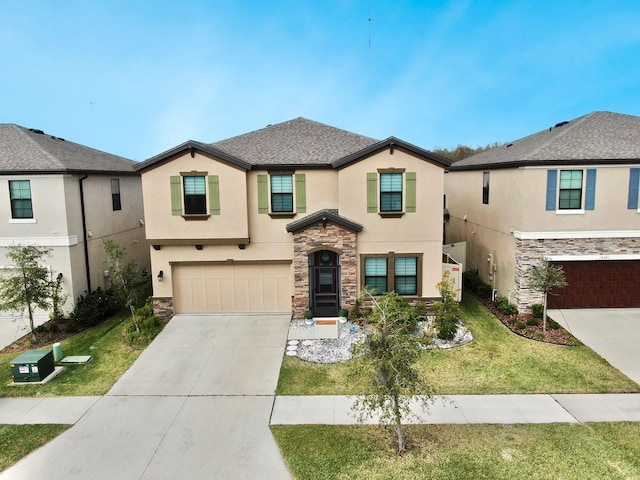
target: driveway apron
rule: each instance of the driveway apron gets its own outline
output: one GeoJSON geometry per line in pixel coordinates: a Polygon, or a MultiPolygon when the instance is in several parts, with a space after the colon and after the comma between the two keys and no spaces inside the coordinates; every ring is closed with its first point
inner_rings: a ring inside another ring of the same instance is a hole
{"type": "Polygon", "coordinates": [[[628,377],[640,384],[640,309],[614,309],[574,309],[550,310],[548,315],[628,377]]]}
{"type": "Polygon", "coordinates": [[[1,474],[0,479],[46,478],[51,479],[89,478],[94,479],[238,479],[261,478],[285,479],[290,477],[268,425],[289,325],[289,316],[275,314],[235,315],[179,315],[173,318],[157,338],[105,396],[99,400],[75,426],[1,474]]]}

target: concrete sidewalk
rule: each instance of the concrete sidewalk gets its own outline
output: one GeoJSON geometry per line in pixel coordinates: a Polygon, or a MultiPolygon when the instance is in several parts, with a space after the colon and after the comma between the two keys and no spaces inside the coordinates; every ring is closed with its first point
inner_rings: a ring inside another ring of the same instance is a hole
{"type": "MultiPolygon", "coordinates": [[[[406,423],[443,424],[522,424],[608,422],[640,422],[640,394],[532,394],[528,395],[454,395],[435,398],[427,414],[422,413],[416,401],[414,410],[421,420],[410,420],[406,423]]],[[[104,397],[48,397],[44,398],[0,398],[0,424],[75,424],[104,397]]],[[[344,425],[357,423],[351,413],[352,397],[344,396],[275,396],[270,422],[273,425],[317,424],[344,425]]],[[[204,401],[200,395],[195,396],[171,397],[164,396],[146,397],[150,404],[163,399],[176,398],[181,407],[185,401],[204,401]]],[[[251,400],[243,396],[224,396],[210,397],[211,402],[231,401],[236,403],[251,400]]],[[[123,402],[126,397],[112,397],[103,403],[123,402]]],[[[379,419],[373,418],[364,423],[376,424],[379,419]]],[[[272,400],[268,395],[261,399],[272,400]]],[[[210,405],[206,411],[215,410],[210,405]]]]}
{"type": "MultiPolygon", "coordinates": [[[[427,414],[423,413],[416,401],[413,410],[420,420],[408,420],[407,423],[439,424],[531,424],[554,423],[617,422],[640,422],[640,394],[534,394],[530,395],[459,395],[436,397],[427,414]]],[[[357,423],[351,414],[352,397],[343,396],[280,396],[275,399],[271,420],[271,425],[317,424],[344,425],[357,423]]],[[[379,423],[377,418],[371,418],[365,423],[374,424],[379,423]]]]}

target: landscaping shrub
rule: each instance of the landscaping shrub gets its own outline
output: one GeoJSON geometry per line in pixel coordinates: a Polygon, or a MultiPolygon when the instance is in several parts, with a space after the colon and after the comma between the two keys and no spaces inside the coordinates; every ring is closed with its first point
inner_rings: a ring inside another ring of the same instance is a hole
{"type": "Polygon", "coordinates": [[[544,310],[544,305],[542,304],[533,304],[531,307],[533,317],[538,319],[542,319],[544,310]]]}
{"type": "Polygon", "coordinates": [[[162,329],[160,319],[154,314],[153,307],[153,303],[150,296],[142,307],[135,309],[136,318],[139,331],[136,330],[136,325],[133,320],[129,321],[125,327],[125,335],[127,343],[136,347],[145,347],[153,340],[162,329]]]}
{"type": "Polygon", "coordinates": [[[526,323],[529,326],[538,326],[539,324],[539,318],[532,317],[527,320],[526,323]]]}
{"type": "Polygon", "coordinates": [[[493,289],[490,285],[484,282],[480,276],[477,269],[472,269],[463,273],[463,286],[473,292],[479,297],[484,299],[488,299],[492,297],[493,289]]]}
{"type": "Polygon", "coordinates": [[[518,314],[518,310],[517,306],[509,302],[509,300],[505,297],[496,297],[495,302],[496,308],[502,313],[506,315],[518,314]]]}
{"type": "Polygon", "coordinates": [[[74,309],[69,316],[68,326],[71,331],[79,331],[96,325],[102,321],[116,313],[118,309],[116,300],[110,290],[105,291],[99,287],[95,291],[79,297],[77,301],[74,309]]]}
{"type": "Polygon", "coordinates": [[[458,302],[454,299],[454,285],[453,280],[449,278],[449,273],[445,272],[443,280],[437,284],[438,289],[443,300],[434,304],[436,337],[442,340],[453,340],[457,332],[459,320],[460,310],[458,302]]]}

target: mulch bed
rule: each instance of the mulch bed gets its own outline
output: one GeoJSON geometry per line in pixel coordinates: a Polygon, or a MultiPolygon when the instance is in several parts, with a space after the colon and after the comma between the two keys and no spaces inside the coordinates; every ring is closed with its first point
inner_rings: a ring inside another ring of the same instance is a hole
{"type": "Polygon", "coordinates": [[[53,343],[60,342],[77,333],[77,331],[71,332],[66,331],[64,323],[60,322],[54,322],[50,320],[36,328],[36,340],[32,342],[32,337],[30,331],[22,337],[14,341],[10,344],[0,350],[0,354],[10,353],[33,349],[35,350],[40,349],[50,348],[53,343]]]}
{"type": "Polygon", "coordinates": [[[556,322],[550,319],[547,320],[547,328],[545,332],[543,329],[543,323],[541,318],[537,319],[530,313],[523,313],[512,315],[507,315],[500,312],[491,300],[478,298],[479,301],[488,309],[508,328],[515,333],[526,338],[553,344],[569,346],[578,346],[583,344],[580,341],[556,322]]]}

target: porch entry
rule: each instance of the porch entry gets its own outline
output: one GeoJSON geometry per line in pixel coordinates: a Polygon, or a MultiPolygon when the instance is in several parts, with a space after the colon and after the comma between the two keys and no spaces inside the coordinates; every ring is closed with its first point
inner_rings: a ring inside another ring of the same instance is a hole
{"type": "Polygon", "coordinates": [[[338,315],[340,303],[339,293],[340,289],[340,256],[335,252],[327,250],[320,250],[309,255],[309,280],[311,308],[315,316],[325,316],[334,317],[338,315]]]}

